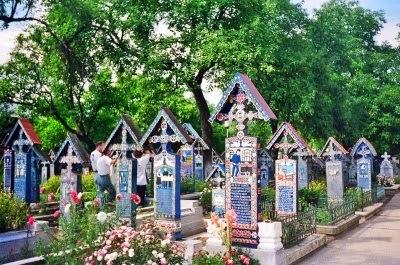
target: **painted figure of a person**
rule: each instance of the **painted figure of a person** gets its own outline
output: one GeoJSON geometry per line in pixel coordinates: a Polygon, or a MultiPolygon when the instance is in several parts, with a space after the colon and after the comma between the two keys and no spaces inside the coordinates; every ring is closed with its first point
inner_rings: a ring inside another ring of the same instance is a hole
{"type": "Polygon", "coordinates": [[[233,154],[230,161],[231,161],[232,165],[232,177],[237,177],[237,176],[239,172],[239,168],[241,160],[240,154],[240,150],[238,149],[237,148],[236,153],[233,154]]]}

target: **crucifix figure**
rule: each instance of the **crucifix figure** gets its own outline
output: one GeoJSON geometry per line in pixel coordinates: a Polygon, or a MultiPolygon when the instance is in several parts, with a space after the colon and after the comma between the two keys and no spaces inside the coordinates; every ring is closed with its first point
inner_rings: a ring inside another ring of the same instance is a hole
{"type": "Polygon", "coordinates": [[[290,149],[295,148],[296,148],[299,146],[295,143],[290,143],[289,144],[287,136],[288,134],[285,130],[284,134],[283,141],[282,143],[277,143],[273,146],[277,149],[281,149],[283,152],[283,157],[284,159],[288,159],[288,154],[290,149]]]}
{"type": "Polygon", "coordinates": [[[254,119],[261,119],[261,115],[257,112],[250,111],[246,111],[246,109],[248,97],[246,95],[240,88],[239,91],[235,98],[236,104],[232,108],[228,114],[228,121],[232,123],[232,120],[236,120],[238,124],[237,125],[236,127],[238,131],[236,136],[240,139],[243,138],[245,134],[244,131],[246,128],[247,120],[250,121],[254,119]]]}
{"type": "Polygon", "coordinates": [[[391,156],[386,153],[388,152],[385,152],[384,155],[380,156],[383,158],[384,158],[384,160],[390,161],[388,160],[391,156]]]}
{"type": "Polygon", "coordinates": [[[150,143],[161,143],[162,151],[162,152],[166,152],[167,150],[167,144],[171,142],[172,143],[174,143],[178,141],[180,139],[175,134],[169,135],[168,136],[167,130],[168,126],[167,122],[163,120],[161,126],[161,132],[160,136],[152,136],[149,140],[150,143]]]}
{"type": "Polygon", "coordinates": [[[336,160],[335,155],[341,155],[344,153],[340,151],[335,151],[334,149],[334,145],[331,140],[331,142],[329,144],[329,150],[330,151],[326,152],[326,155],[331,159],[329,160],[334,161],[336,160]]]}

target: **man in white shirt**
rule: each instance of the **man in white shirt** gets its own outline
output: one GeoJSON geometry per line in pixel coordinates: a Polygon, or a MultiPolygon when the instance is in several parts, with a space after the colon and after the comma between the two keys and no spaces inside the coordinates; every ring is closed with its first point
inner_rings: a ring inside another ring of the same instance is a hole
{"type": "Polygon", "coordinates": [[[110,170],[111,166],[115,164],[116,160],[111,159],[109,156],[108,151],[104,150],[103,149],[102,155],[97,161],[97,174],[95,180],[96,185],[97,185],[100,192],[100,193],[104,193],[104,191],[108,191],[109,195],[108,196],[108,201],[112,201],[115,199],[116,193],[115,189],[111,182],[110,176],[111,168],[110,170]]]}
{"type": "Polygon", "coordinates": [[[97,175],[97,163],[98,159],[103,155],[101,153],[104,147],[104,142],[102,141],[100,141],[95,144],[96,148],[90,155],[90,159],[93,172],[95,172],[97,175]]]}
{"type": "Polygon", "coordinates": [[[141,199],[141,203],[140,204],[141,206],[145,206],[145,197],[147,181],[146,172],[147,165],[149,164],[150,159],[153,155],[149,150],[145,150],[144,152],[141,150],[135,150],[134,153],[134,157],[136,158],[137,162],[137,193],[141,199]]]}

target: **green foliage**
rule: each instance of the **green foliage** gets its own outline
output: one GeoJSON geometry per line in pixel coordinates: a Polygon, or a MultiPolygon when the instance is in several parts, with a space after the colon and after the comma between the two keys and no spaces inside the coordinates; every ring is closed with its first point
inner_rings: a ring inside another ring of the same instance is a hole
{"type": "Polygon", "coordinates": [[[44,151],[48,152],[53,149],[53,150],[57,150],[58,147],[62,144],[65,139],[66,132],[64,127],[58,121],[53,118],[49,117],[40,117],[36,119],[35,118],[34,123],[35,131],[37,132],[40,138],[42,143],[41,147],[42,147],[44,151]]]}
{"type": "Polygon", "coordinates": [[[265,187],[261,189],[261,197],[262,201],[273,202],[275,201],[275,188],[271,187],[265,187]]]}
{"type": "Polygon", "coordinates": [[[355,204],[355,208],[358,209],[362,208],[363,206],[363,193],[361,189],[356,187],[349,187],[351,188],[347,188],[345,192],[345,197],[348,197],[353,199],[355,204]]]}
{"type": "Polygon", "coordinates": [[[398,177],[395,177],[395,184],[400,184],[400,176],[396,176],[398,177]]]}
{"type": "Polygon", "coordinates": [[[207,213],[211,212],[212,208],[212,192],[211,188],[207,187],[202,190],[200,199],[200,203],[203,207],[203,211],[206,213],[207,213]]]}
{"type": "Polygon", "coordinates": [[[299,203],[300,209],[305,209],[310,205],[317,205],[320,199],[324,199],[327,195],[326,190],[326,183],[323,181],[311,181],[309,184],[308,188],[304,188],[300,190],[299,191],[299,203]]]}
{"type": "Polygon", "coordinates": [[[98,220],[96,215],[97,209],[92,206],[83,209],[78,206],[72,205],[68,215],[60,217],[59,222],[60,231],[62,231],[62,234],[55,234],[51,231],[47,231],[47,233],[50,238],[49,242],[39,241],[36,247],[36,254],[43,256],[48,264],[82,264],[85,257],[86,257],[88,250],[93,249],[99,244],[99,236],[102,236],[105,232],[118,224],[117,218],[114,214],[108,215],[104,223],[103,223],[98,220]]]}
{"type": "MultiPolygon", "coordinates": [[[[310,17],[300,5],[288,0],[259,1],[217,0],[209,2],[193,1],[182,3],[174,1],[143,1],[113,0],[72,0],[68,1],[45,1],[46,13],[42,16],[43,22],[34,23],[26,35],[20,37],[9,62],[0,67],[0,103],[19,105],[18,111],[35,118],[35,125],[43,139],[45,149],[54,148],[65,136],[65,131],[74,132],[89,146],[95,141],[106,139],[122,113],[131,113],[141,129],[145,130],[161,106],[169,106],[181,121],[190,121],[210,139],[214,137],[216,150],[223,151],[226,129],[220,125],[209,125],[208,119],[211,107],[205,101],[201,85],[206,84],[205,90],[224,89],[234,72],[246,72],[281,121],[290,121],[315,148],[321,148],[327,137],[333,135],[347,146],[352,146],[359,137],[367,136],[380,152],[387,151],[393,153],[400,149],[400,136],[396,134],[400,120],[399,71],[400,55],[399,48],[376,44],[374,40],[384,23],[384,14],[363,8],[357,1],[332,0],[327,2],[310,17]],[[156,30],[161,23],[171,35],[156,30]]],[[[277,122],[272,122],[271,126],[263,124],[250,124],[249,131],[265,142],[277,127],[277,122]]],[[[3,21],[4,27],[13,20],[3,21]]],[[[9,13],[0,8],[0,13],[9,13]]]]}
{"type": "Polygon", "coordinates": [[[94,179],[95,174],[91,172],[90,173],[84,174],[82,176],[82,188],[84,195],[84,197],[83,197],[85,201],[93,201],[96,197],[97,189],[94,179]]]}
{"type": "Polygon", "coordinates": [[[53,176],[49,178],[46,183],[45,183],[41,186],[45,189],[45,193],[51,193],[56,194],[60,193],[61,177],[59,176],[53,176]]]}
{"type": "MultiPolygon", "coordinates": [[[[224,256],[217,254],[213,255],[207,252],[202,251],[195,256],[194,257],[192,263],[194,265],[223,265],[228,264],[226,255],[224,256]]],[[[253,258],[247,253],[240,249],[235,249],[231,258],[230,258],[233,263],[231,264],[240,265],[246,264],[249,265],[259,265],[260,263],[259,261],[253,258]]]]}
{"type": "Polygon", "coordinates": [[[12,196],[11,194],[0,191],[0,233],[12,230],[16,230],[24,227],[27,221],[27,217],[28,211],[26,204],[21,200],[12,196]]]}
{"type": "Polygon", "coordinates": [[[184,194],[198,192],[202,192],[208,185],[205,181],[196,179],[193,177],[187,177],[189,178],[182,179],[181,182],[181,186],[180,191],[181,189],[181,194],[184,194]]]}

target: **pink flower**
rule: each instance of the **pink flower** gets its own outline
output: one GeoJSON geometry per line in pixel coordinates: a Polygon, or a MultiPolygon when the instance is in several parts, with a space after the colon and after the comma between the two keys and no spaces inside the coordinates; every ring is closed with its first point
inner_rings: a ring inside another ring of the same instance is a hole
{"type": "Polygon", "coordinates": [[[40,194],[46,193],[44,192],[46,191],[44,187],[40,187],[40,194]]]}
{"type": "Polygon", "coordinates": [[[131,201],[135,203],[137,205],[139,205],[141,203],[141,199],[139,195],[135,193],[132,193],[131,196],[131,201]]]}
{"type": "Polygon", "coordinates": [[[227,265],[234,265],[234,261],[232,259],[228,259],[227,261],[227,265]]]}
{"type": "Polygon", "coordinates": [[[225,216],[227,223],[228,224],[232,224],[236,223],[237,216],[234,210],[233,209],[229,209],[226,213],[225,216]]]}
{"type": "Polygon", "coordinates": [[[250,259],[251,258],[247,257],[243,260],[243,264],[245,265],[249,265],[250,263],[250,259]]]}
{"type": "Polygon", "coordinates": [[[53,202],[55,200],[55,196],[54,193],[49,193],[47,197],[47,201],[49,202],[53,202]]]}
{"type": "Polygon", "coordinates": [[[118,193],[116,196],[116,200],[119,201],[121,201],[123,197],[122,194],[118,193]]]}
{"type": "Polygon", "coordinates": [[[29,215],[28,218],[27,222],[29,225],[33,225],[36,221],[37,220],[33,217],[35,216],[29,215]]]}
{"type": "Polygon", "coordinates": [[[35,203],[34,205],[34,209],[40,209],[41,207],[40,203],[35,203]]]}
{"type": "Polygon", "coordinates": [[[74,205],[80,204],[80,198],[79,198],[77,193],[76,191],[72,191],[70,194],[70,196],[71,200],[74,205]]]}
{"type": "Polygon", "coordinates": [[[61,215],[61,211],[59,210],[58,210],[53,213],[53,217],[54,219],[58,219],[61,215]]]}

